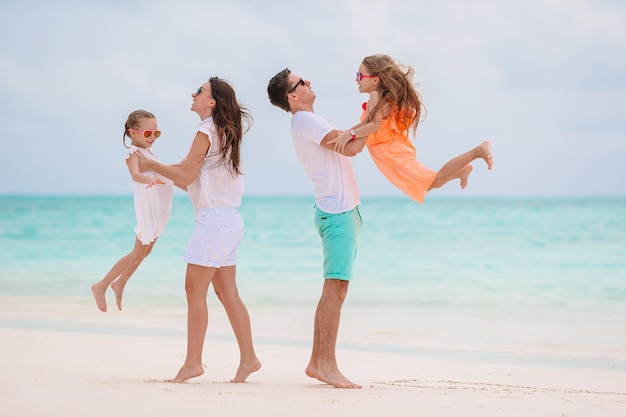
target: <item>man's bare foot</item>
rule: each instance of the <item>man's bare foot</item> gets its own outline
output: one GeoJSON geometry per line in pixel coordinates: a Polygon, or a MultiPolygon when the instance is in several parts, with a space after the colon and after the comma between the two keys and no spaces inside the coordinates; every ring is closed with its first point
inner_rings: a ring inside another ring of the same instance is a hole
{"type": "Polygon", "coordinates": [[[473,165],[469,164],[460,170],[459,174],[460,184],[462,189],[466,188],[468,181],[469,176],[473,169],[473,165]]]}
{"type": "Polygon", "coordinates": [[[480,157],[484,159],[487,164],[489,170],[491,170],[493,165],[493,158],[489,141],[484,141],[478,146],[479,150],[479,153],[480,157]]]}
{"type": "Polygon", "coordinates": [[[195,366],[187,365],[183,365],[179,371],[175,378],[168,380],[168,382],[175,383],[182,383],[191,378],[201,376],[204,372],[202,365],[193,365],[195,366]]]}
{"type": "Polygon", "coordinates": [[[240,364],[236,376],[229,382],[237,383],[244,382],[250,374],[257,371],[261,368],[261,364],[258,359],[254,361],[246,364],[240,364]]]}
{"type": "Polygon", "coordinates": [[[91,289],[95,299],[97,307],[103,312],[107,312],[106,294],[105,296],[106,287],[102,288],[103,284],[97,283],[92,285],[91,289]]]}
{"type": "Polygon", "coordinates": [[[305,374],[310,377],[333,386],[337,388],[348,389],[360,389],[363,387],[350,381],[344,376],[341,373],[337,368],[325,370],[319,369],[315,369],[310,363],[305,372],[305,374]]]}
{"type": "Polygon", "coordinates": [[[111,287],[115,295],[116,300],[116,304],[118,308],[118,310],[122,311],[122,300],[123,292],[125,285],[125,283],[121,283],[116,280],[111,285],[111,287]]]}

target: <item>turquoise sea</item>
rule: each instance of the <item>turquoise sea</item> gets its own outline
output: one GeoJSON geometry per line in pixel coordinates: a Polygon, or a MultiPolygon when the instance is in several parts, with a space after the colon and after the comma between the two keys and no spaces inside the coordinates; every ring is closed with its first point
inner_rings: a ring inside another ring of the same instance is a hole
{"type": "MultiPolygon", "coordinates": [[[[342,316],[339,347],[385,350],[408,354],[508,357],[532,361],[546,360],[626,371],[626,198],[429,198],[422,207],[404,197],[364,198],[361,207],[363,224],[356,270],[342,316]]],[[[134,213],[132,196],[0,196],[0,301],[3,305],[0,325],[87,331],[105,331],[185,337],[184,253],[193,222],[193,210],[186,195],[176,195],[171,221],[152,252],[127,285],[122,313],[115,308],[113,296],[109,293],[109,313],[101,313],[94,305],[89,287],[133,246],[134,213]],[[10,314],[12,304],[26,300],[49,311],[49,321],[30,320],[28,314],[10,314]],[[78,310],[80,317],[67,317],[67,308],[78,310]]],[[[240,210],[247,226],[238,264],[238,286],[251,314],[255,339],[262,343],[310,344],[313,314],[322,286],[321,246],[312,221],[313,201],[311,197],[247,197],[240,210]]],[[[215,296],[210,294],[209,338],[231,338],[230,329],[215,296]]]]}

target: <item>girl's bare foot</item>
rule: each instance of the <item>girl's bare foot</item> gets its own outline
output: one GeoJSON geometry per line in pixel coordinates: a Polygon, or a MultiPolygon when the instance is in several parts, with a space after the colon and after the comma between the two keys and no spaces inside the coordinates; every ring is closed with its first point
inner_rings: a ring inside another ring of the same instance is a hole
{"type": "Polygon", "coordinates": [[[459,175],[460,183],[462,189],[466,188],[468,181],[469,176],[473,169],[473,167],[470,163],[463,168],[459,171],[459,175]]]}
{"type": "Polygon", "coordinates": [[[114,281],[111,285],[111,287],[115,295],[116,301],[117,306],[120,311],[122,310],[122,300],[123,292],[125,285],[125,283],[121,283],[117,281],[114,281]]]}
{"type": "Polygon", "coordinates": [[[202,365],[183,365],[179,371],[175,378],[168,380],[168,382],[177,383],[182,383],[191,378],[201,376],[204,372],[202,365]]]}
{"type": "Polygon", "coordinates": [[[258,359],[254,361],[246,364],[240,364],[236,376],[229,382],[237,383],[244,382],[251,373],[258,371],[261,367],[261,363],[258,359]]]}
{"type": "Polygon", "coordinates": [[[97,283],[92,285],[91,289],[95,299],[97,307],[103,312],[107,312],[106,294],[105,296],[106,289],[101,283],[97,283]]]}
{"type": "Polygon", "coordinates": [[[486,141],[484,141],[478,146],[479,150],[479,154],[482,159],[484,159],[488,167],[488,170],[491,170],[493,165],[493,158],[490,145],[490,142],[486,141]]]}

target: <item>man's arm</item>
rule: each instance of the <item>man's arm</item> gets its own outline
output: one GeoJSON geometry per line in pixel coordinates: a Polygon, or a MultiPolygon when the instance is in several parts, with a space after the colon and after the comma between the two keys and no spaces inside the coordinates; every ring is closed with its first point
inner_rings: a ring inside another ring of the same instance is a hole
{"type": "Polygon", "coordinates": [[[357,138],[354,140],[350,140],[342,150],[337,150],[335,144],[330,142],[335,140],[339,135],[340,132],[336,130],[333,130],[327,134],[319,145],[329,150],[335,151],[345,156],[351,157],[355,156],[362,151],[365,145],[366,137],[357,138]]]}

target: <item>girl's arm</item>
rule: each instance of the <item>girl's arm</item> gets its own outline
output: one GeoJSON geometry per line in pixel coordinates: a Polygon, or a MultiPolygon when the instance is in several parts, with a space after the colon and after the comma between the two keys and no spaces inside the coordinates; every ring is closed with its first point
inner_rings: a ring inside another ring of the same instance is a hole
{"type": "Polygon", "coordinates": [[[320,146],[330,150],[335,151],[345,156],[351,157],[356,155],[362,151],[365,145],[366,137],[359,138],[353,141],[351,139],[348,144],[341,149],[337,149],[334,142],[339,136],[342,132],[337,130],[333,130],[327,134],[321,142],[320,146]]]}
{"type": "Polygon", "coordinates": [[[139,162],[139,154],[133,153],[126,159],[126,163],[130,172],[133,181],[139,183],[143,184],[147,184],[147,188],[149,188],[156,184],[166,184],[163,180],[144,174],[140,173],[139,162]]]}
{"type": "MultiPolygon", "coordinates": [[[[330,142],[329,143],[333,144],[338,152],[342,152],[350,141],[354,139],[365,138],[374,133],[378,132],[383,118],[382,112],[379,111],[370,118],[370,122],[361,122],[350,129],[345,131],[341,131],[338,137],[330,142]]],[[[373,93],[370,94],[370,99],[367,104],[367,109],[373,109],[378,101],[378,95],[373,93]]]]}
{"type": "Polygon", "coordinates": [[[140,157],[139,166],[142,171],[152,170],[171,180],[180,188],[185,189],[199,174],[202,164],[210,146],[210,142],[207,134],[198,131],[191,147],[186,157],[179,164],[166,165],[156,161],[140,157]]]}
{"type": "Polygon", "coordinates": [[[380,121],[373,121],[366,123],[360,123],[354,126],[350,130],[340,131],[339,136],[328,143],[333,145],[335,150],[341,153],[354,139],[361,139],[365,140],[369,135],[378,131],[380,127],[380,121]]]}

